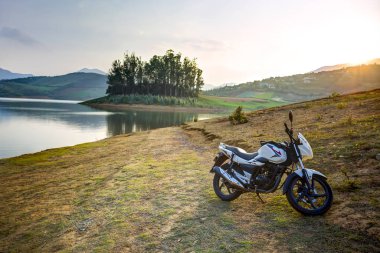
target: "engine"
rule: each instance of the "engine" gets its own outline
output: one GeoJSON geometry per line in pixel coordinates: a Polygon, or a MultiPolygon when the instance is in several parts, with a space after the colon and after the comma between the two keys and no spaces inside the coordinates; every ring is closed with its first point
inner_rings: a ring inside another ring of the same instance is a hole
{"type": "Polygon", "coordinates": [[[267,165],[260,169],[259,173],[256,175],[252,176],[251,181],[251,185],[254,185],[258,187],[258,188],[265,189],[269,188],[273,185],[275,177],[278,172],[278,170],[277,166],[275,166],[267,165]]]}
{"type": "Polygon", "coordinates": [[[255,184],[259,186],[262,186],[267,184],[271,181],[269,177],[265,175],[261,175],[263,174],[259,175],[258,175],[255,180],[255,184]]]}

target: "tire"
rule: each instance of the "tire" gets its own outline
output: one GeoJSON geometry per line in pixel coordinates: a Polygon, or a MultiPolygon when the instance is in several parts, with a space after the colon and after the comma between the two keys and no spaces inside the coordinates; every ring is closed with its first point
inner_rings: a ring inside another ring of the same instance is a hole
{"type": "Polygon", "coordinates": [[[304,184],[304,180],[300,177],[295,177],[289,182],[289,186],[286,192],[286,196],[288,201],[293,208],[297,211],[305,215],[309,215],[313,216],[317,215],[321,215],[327,212],[330,208],[332,204],[333,200],[333,194],[331,188],[327,182],[325,178],[315,175],[312,179],[316,192],[311,193],[307,188],[306,184],[304,184]]]}
{"type": "MultiPolygon", "coordinates": [[[[225,201],[232,201],[239,197],[242,193],[242,192],[234,188],[230,187],[229,186],[228,182],[225,182],[225,179],[218,175],[219,174],[214,174],[213,182],[213,186],[215,194],[222,200],[225,201]]],[[[226,170],[229,164],[225,164],[221,166],[221,168],[226,170]]]]}

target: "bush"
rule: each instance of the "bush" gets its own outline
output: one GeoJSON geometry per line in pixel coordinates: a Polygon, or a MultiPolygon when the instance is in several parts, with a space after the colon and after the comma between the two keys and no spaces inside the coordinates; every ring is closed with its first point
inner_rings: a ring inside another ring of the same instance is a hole
{"type": "Polygon", "coordinates": [[[243,111],[242,113],[242,106],[238,106],[235,110],[229,117],[229,121],[234,125],[247,123],[248,121],[248,120],[245,115],[243,111]]]}
{"type": "Polygon", "coordinates": [[[340,96],[341,95],[337,92],[332,92],[330,96],[328,97],[333,98],[335,98],[340,96]]]}
{"type": "Polygon", "coordinates": [[[336,106],[337,109],[343,109],[347,107],[347,103],[346,103],[340,102],[342,103],[338,103],[336,106]]]}
{"type": "Polygon", "coordinates": [[[88,101],[88,102],[93,103],[101,103],[124,104],[145,104],[150,105],[154,104],[161,105],[169,105],[174,106],[172,105],[189,106],[202,106],[197,104],[198,103],[197,99],[188,97],[168,97],[156,95],[146,94],[130,94],[126,95],[110,95],[100,98],[88,101]]]}

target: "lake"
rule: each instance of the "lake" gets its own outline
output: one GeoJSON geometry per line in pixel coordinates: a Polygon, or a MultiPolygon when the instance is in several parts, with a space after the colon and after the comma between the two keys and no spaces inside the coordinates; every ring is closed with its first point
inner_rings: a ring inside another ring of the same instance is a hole
{"type": "Polygon", "coordinates": [[[4,158],[11,157],[27,153],[37,152],[46,149],[73,145],[102,139],[116,135],[178,125],[187,122],[215,117],[215,114],[206,114],[183,112],[144,111],[128,110],[119,111],[109,110],[105,111],[78,104],[78,101],[31,99],[0,98],[0,158],[4,158]]]}

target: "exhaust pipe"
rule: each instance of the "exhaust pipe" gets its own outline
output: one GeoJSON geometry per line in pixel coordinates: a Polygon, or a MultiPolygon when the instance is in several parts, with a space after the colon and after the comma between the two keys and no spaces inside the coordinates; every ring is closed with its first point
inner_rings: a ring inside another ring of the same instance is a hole
{"type": "Polygon", "coordinates": [[[246,191],[247,189],[236,179],[226,172],[222,168],[218,166],[214,166],[213,168],[213,172],[214,172],[223,178],[227,181],[233,186],[246,191]]]}

